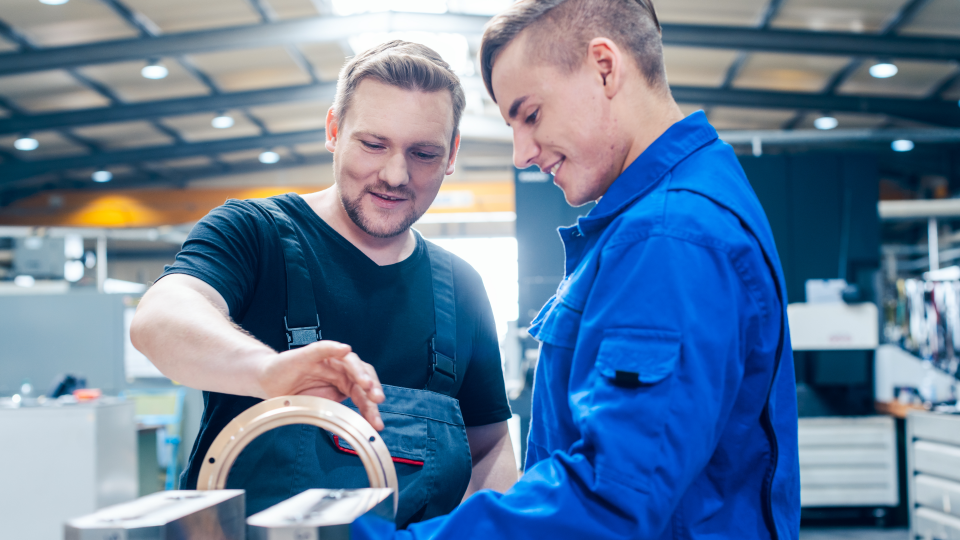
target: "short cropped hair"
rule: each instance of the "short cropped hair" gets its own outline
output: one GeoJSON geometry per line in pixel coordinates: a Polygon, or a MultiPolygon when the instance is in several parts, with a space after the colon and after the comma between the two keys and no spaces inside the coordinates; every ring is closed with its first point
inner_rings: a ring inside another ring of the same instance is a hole
{"type": "Polygon", "coordinates": [[[599,37],[606,37],[629,52],[649,85],[654,89],[668,90],[662,52],[661,29],[652,0],[520,0],[488,22],[483,34],[479,56],[482,76],[487,90],[495,103],[496,99],[492,86],[492,69],[499,53],[523,31],[529,29],[531,41],[528,45],[529,52],[571,73],[582,65],[590,40],[599,37]]]}
{"type": "Polygon", "coordinates": [[[451,147],[457,135],[462,114],[465,107],[465,95],[459,79],[447,63],[432,49],[421,44],[398,40],[394,40],[367,50],[348,60],[340,71],[333,106],[333,111],[341,125],[345,120],[354,94],[361,81],[369,77],[382,83],[404,89],[431,92],[446,90],[450,92],[453,108],[453,137],[451,141],[451,147]]]}

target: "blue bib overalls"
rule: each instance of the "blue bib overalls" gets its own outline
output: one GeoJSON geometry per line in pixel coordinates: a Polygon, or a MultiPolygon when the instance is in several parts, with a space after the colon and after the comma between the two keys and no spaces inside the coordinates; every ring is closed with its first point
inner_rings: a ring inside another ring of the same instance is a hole
{"type": "MultiPolygon", "coordinates": [[[[394,460],[400,487],[398,512],[396,522],[399,527],[448,513],[459,504],[470,480],[472,460],[457,396],[469,358],[456,354],[456,315],[452,260],[450,254],[427,242],[433,284],[436,330],[427,358],[410,360],[429,362],[431,375],[424,390],[382,385],[386,399],[379,407],[385,426],[381,435],[394,460]]],[[[348,444],[327,432],[311,426],[295,425],[275,429],[254,440],[239,457],[230,472],[227,488],[247,490],[247,507],[263,509],[310,488],[356,488],[368,486],[367,476],[359,458],[348,444]]],[[[250,200],[271,217],[276,227],[283,253],[286,273],[286,316],[284,320],[289,348],[297,348],[322,339],[311,278],[305,262],[297,233],[286,214],[269,199],[250,200]]],[[[357,410],[350,399],[343,404],[357,410]]]]}

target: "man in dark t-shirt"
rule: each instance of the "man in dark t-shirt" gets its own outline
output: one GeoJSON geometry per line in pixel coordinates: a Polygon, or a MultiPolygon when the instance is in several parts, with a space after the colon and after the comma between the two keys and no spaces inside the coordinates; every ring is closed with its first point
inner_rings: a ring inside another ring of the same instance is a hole
{"type": "MultiPolygon", "coordinates": [[[[452,173],[459,140],[457,126],[465,103],[458,79],[434,51],[419,45],[393,41],[354,57],[342,70],[337,96],[327,118],[327,148],[334,153],[334,188],[302,196],[292,193],[265,200],[229,201],[199,221],[175,261],[142,299],[131,329],[132,342],[167,376],[204,391],[205,407],[200,431],[180,487],[195,488],[201,463],[215,437],[234,417],[267,397],[302,394],[345,400],[379,430],[394,460],[400,482],[400,507],[396,521],[401,526],[450,511],[461,499],[482,488],[506,490],[518,477],[505,420],[510,417],[491,309],[478,273],[466,263],[426,241],[410,227],[433,202],[444,176],[452,173]],[[286,325],[289,280],[281,242],[292,240],[301,245],[310,290],[291,290],[294,299],[313,295],[322,340],[291,350],[286,325]],[[431,359],[444,328],[449,326],[459,372],[444,380],[431,359]],[[434,289],[447,281],[454,293],[449,318],[443,317],[434,289]],[[437,259],[448,260],[452,273],[437,275],[437,259]],[[286,237],[276,223],[275,212],[292,225],[286,237]]],[[[255,439],[235,462],[226,486],[247,489],[247,513],[257,512],[311,487],[363,487],[367,478],[354,451],[320,429],[285,425],[255,439]]]]}

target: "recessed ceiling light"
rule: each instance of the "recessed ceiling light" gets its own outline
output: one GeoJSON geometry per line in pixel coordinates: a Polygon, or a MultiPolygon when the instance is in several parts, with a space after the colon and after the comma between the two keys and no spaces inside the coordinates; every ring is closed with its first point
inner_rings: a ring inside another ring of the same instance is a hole
{"type": "Polygon", "coordinates": [[[892,77],[898,73],[898,69],[897,66],[891,63],[879,63],[870,67],[869,72],[875,78],[879,78],[883,79],[892,77]]]}
{"type": "Polygon", "coordinates": [[[231,116],[227,115],[218,115],[217,117],[213,118],[211,123],[212,127],[219,129],[224,129],[229,128],[233,126],[235,122],[231,116]]]}
{"type": "Polygon", "coordinates": [[[824,130],[830,130],[836,128],[838,125],[838,121],[836,118],[828,116],[824,116],[814,120],[814,125],[817,129],[824,130]]]}
{"type": "Polygon", "coordinates": [[[161,64],[157,63],[153,63],[142,68],[141,73],[144,78],[155,80],[166,78],[169,72],[167,68],[161,64]]]}
{"type": "Polygon", "coordinates": [[[113,176],[111,172],[106,170],[98,170],[91,175],[92,180],[99,183],[103,183],[108,182],[112,180],[113,176]]]}
{"type": "Polygon", "coordinates": [[[40,143],[35,139],[30,137],[21,137],[14,142],[14,146],[17,150],[24,151],[31,151],[37,149],[40,143]]]}
{"type": "Polygon", "coordinates": [[[265,151],[260,154],[258,158],[260,162],[266,164],[271,164],[276,163],[281,159],[278,153],[271,151],[265,151]]]}
{"type": "Polygon", "coordinates": [[[915,146],[914,142],[910,140],[896,140],[891,143],[891,147],[894,151],[899,152],[907,152],[913,150],[915,146]]]}
{"type": "Polygon", "coordinates": [[[52,5],[62,5],[68,2],[70,0],[39,0],[41,4],[52,5]]]}

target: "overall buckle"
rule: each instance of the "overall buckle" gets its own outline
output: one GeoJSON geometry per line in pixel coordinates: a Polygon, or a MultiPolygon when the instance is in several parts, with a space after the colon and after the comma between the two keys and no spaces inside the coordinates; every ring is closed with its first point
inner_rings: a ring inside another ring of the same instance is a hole
{"type": "Polygon", "coordinates": [[[456,379],[456,363],[453,359],[436,350],[435,339],[432,338],[430,342],[430,361],[431,375],[438,372],[446,376],[455,381],[456,379]]]}
{"type": "Polygon", "coordinates": [[[284,321],[288,346],[288,350],[299,348],[321,340],[321,332],[319,328],[319,317],[317,316],[317,326],[290,328],[285,315],[284,321]]]}

